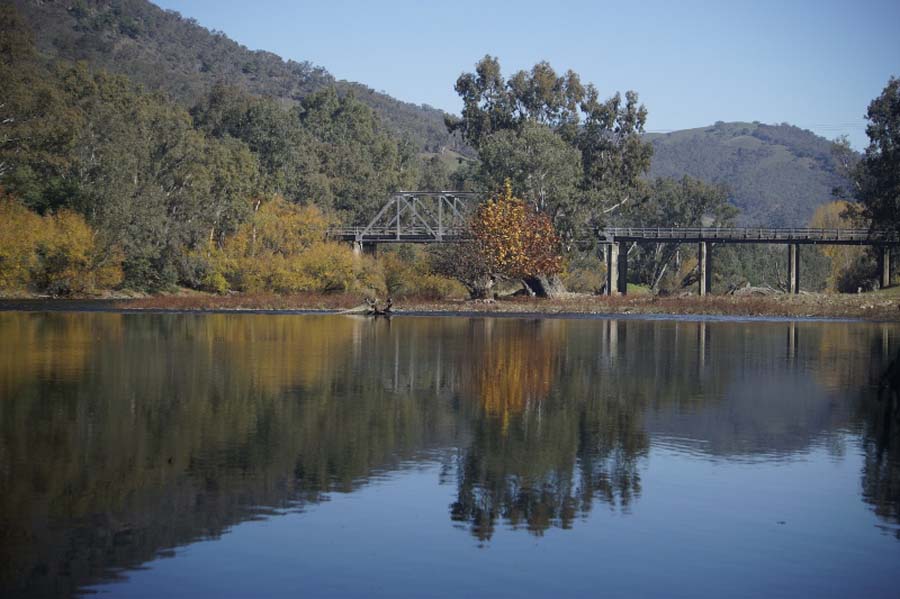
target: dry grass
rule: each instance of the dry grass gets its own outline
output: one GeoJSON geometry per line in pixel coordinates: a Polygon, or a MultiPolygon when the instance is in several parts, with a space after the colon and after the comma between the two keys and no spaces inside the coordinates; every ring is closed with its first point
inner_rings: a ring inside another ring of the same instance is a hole
{"type": "MultiPolygon", "coordinates": [[[[742,297],[730,296],[711,296],[703,298],[692,296],[673,297],[633,296],[606,297],[574,294],[564,299],[544,299],[524,297],[510,297],[491,302],[453,300],[405,299],[394,302],[396,312],[445,312],[581,314],[652,314],[775,317],[812,317],[857,318],[873,320],[900,320],[900,298],[878,294],[845,295],[833,294],[806,294],[791,296],[784,294],[742,297]]],[[[263,294],[238,294],[223,296],[197,294],[158,296],[118,301],[113,306],[118,309],[177,310],[260,310],[347,309],[361,305],[364,299],[358,295],[304,293],[291,295],[263,294]]]]}
{"type": "Polygon", "coordinates": [[[114,305],[117,309],[140,310],[295,310],[301,309],[315,310],[352,308],[363,303],[363,297],[350,294],[329,294],[309,293],[287,294],[257,293],[251,294],[210,295],[205,294],[177,295],[159,295],[118,301],[114,305]]]}

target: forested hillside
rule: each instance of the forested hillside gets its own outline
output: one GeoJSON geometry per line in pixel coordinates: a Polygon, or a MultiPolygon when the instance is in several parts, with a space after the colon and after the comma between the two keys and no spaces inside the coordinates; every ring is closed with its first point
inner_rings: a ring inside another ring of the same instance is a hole
{"type": "Polygon", "coordinates": [[[173,11],[166,11],[145,0],[11,0],[34,31],[37,48],[45,55],[72,61],[85,60],[92,66],[123,75],[153,91],[163,90],[184,107],[191,107],[206,96],[217,84],[222,83],[290,104],[296,104],[314,91],[334,85],[341,94],[349,92],[375,110],[391,131],[407,137],[424,151],[436,151],[445,147],[458,149],[462,146],[449,135],[444,125],[444,112],[433,108],[399,101],[359,83],[335,80],[325,69],[306,62],[285,61],[270,52],[252,51],[228,38],[224,33],[207,29],[173,11]]]}
{"type": "MultiPolygon", "coordinates": [[[[406,138],[422,152],[437,152],[442,149],[471,151],[459,137],[447,133],[443,111],[400,101],[358,83],[335,80],[325,69],[306,62],[285,61],[270,52],[248,50],[221,32],[211,31],[175,12],[163,10],[146,0],[12,0],[35,33],[35,44],[42,55],[73,61],[84,60],[94,67],[121,74],[153,91],[162,90],[187,109],[203,101],[221,83],[292,106],[323,87],[335,87],[340,95],[349,92],[374,110],[389,131],[406,138]]],[[[829,141],[791,125],[770,126],[757,123],[718,123],[712,127],[647,135],[655,147],[650,176],[679,178],[686,175],[728,187],[733,204],[741,210],[741,223],[789,226],[807,224],[816,207],[830,200],[832,188],[846,183],[836,172],[829,141]]]]}
{"type": "Polygon", "coordinates": [[[832,143],[808,131],[786,124],[771,126],[758,123],[719,122],[710,127],[647,135],[654,148],[650,174],[654,177],[679,177],[687,175],[725,186],[730,190],[732,203],[741,211],[739,218],[741,223],[777,226],[807,226],[816,208],[830,200],[834,187],[847,187],[847,181],[837,172],[837,165],[832,155],[832,143]]]}

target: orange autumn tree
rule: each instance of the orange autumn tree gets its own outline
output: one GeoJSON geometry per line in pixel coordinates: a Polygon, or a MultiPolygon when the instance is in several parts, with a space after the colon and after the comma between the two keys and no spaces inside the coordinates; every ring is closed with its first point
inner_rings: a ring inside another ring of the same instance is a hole
{"type": "Polygon", "coordinates": [[[529,281],[558,273],[562,267],[562,257],[559,252],[560,241],[549,216],[536,210],[529,204],[513,195],[510,181],[506,180],[502,191],[494,196],[478,208],[472,220],[472,231],[477,249],[489,272],[496,278],[521,279],[533,288],[529,281]]]}

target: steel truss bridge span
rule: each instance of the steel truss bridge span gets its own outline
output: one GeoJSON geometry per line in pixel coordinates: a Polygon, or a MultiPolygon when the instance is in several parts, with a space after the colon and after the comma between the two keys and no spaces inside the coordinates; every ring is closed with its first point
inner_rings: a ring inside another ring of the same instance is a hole
{"type": "MultiPolygon", "coordinates": [[[[731,227],[609,227],[598,230],[584,230],[575,235],[575,241],[597,243],[602,247],[606,263],[607,294],[627,293],[628,250],[620,244],[647,243],[695,243],[698,249],[699,293],[704,296],[709,292],[712,280],[713,247],[724,244],[782,244],[788,246],[788,290],[794,294],[800,291],[800,245],[868,245],[878,248],[879,272],[882,287],[890,285],[891,249],[900,244],[900,236],[897,231],[856,229],[731,227]]],[[[329,231],[330,238],[351,242],[356,252],[374,252],[379,243],[453,243],[470,239],[469,218],[483,194],[475,192],[445,191],[401,191],[395,193],[366,226],[337,226],[329,231]]]]}

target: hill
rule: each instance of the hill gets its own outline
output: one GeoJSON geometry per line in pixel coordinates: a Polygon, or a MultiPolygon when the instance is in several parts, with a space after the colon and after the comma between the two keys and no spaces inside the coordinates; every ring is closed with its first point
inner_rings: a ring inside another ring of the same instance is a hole
{"type": "Polygon", "coordinates": [[[444,125],[445,112],[428,106],[402,102],[359,83],[337,80],[323,68],[304,62],[286,61],[271,52],[250,50],[217,31],[211,31],[173,11],[166,11],[145,0],[12,0],[12,4],[24,15],[35,34],[36,47],[48,58],[81,61],[126,76],[150,90],[163,90],[184,107],[190,107],[205,97],[217,83],[225,82],[255,94],[294,104],[311,93],[333,84],[341,94],[350,92],[375,110],[390,130],[408,138],[424,151],[437,151],[445,147],[457,150],[463,146],[448,134],[444,125]]]}
{"type": "Polygon", "coordinates": [[[663,134],[648,134],[647,138],[654,146],[651,177],[680,177],[686,175],[724,185],[730,190],[732,203],[741,210],[741,224],[777,226],[806,226],[817,206],[830,200],[833,187],[846,186],[846,181],[838,172],[837,165],[831,153],[831,142],[807,130],[786,124],[772,125],[739,122],[725,123],[720,121],[710,127],[684,130],[663,134]]]}
{"type": "MultiPolygon", "coordinates": [[[[295,105],[317,91],[333,86],[342,94],[350,93],[373,109],[391,132],[409,139],[426,157],[436,153],[455,157],[459,151],[471,156],[471,150],[444,128],[444,112],[431,107],[403,102],[359,83],[337,80],[323,68],[306,62],[286,61],[271,52],[249,50],[218,31],[211,31],[173,11],[165,11],[146,0],[2,0],[16,5],[34,31],[36,46],[46,58],[79,61],[126,76],[150,90],[162,90],[187,109],[205,100],[216,85],[223,82],[286,105],[295,105]]],[[[679,177],[687,175],[729,187],[732,203],[741,210],[741,223],[788,226],[805,226],[817,206],[830,199],[832,188],[845,184],[832,158],[829,141],[794,126],[719,122],[710,127],[647,135],[655,150],[650,174],[654,177],[679,177]]],[[[459,163],[452,160],[447,169],[453,170],[459,163]]]]}

